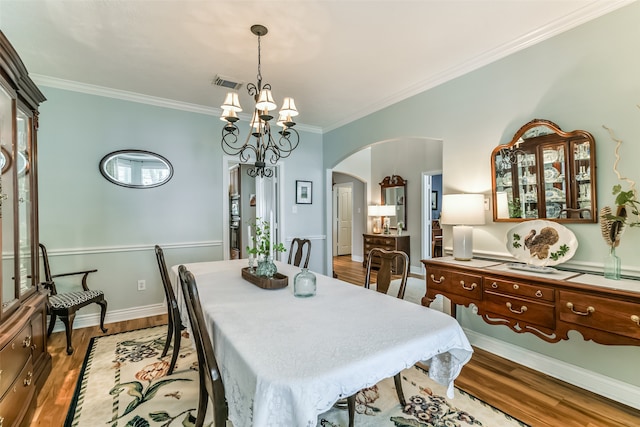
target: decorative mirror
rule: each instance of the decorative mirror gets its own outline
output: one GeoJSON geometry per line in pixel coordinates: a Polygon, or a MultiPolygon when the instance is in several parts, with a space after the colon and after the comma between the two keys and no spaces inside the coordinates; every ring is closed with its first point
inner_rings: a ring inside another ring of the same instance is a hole
{"type": "Polygon", "coordinates": [[[520,128],[509,143],[496,147],[492,153],[493,221],[519,221],[542,218],[559,222],[597,222],[595,170],[595,141],[591,134],[582,130],[564,132],[552,121],[535,119],[520,128]]]}
{"type": "Polygon", "coordinates": [[[132,188],[150,188],[159,186],[164,184],[170,180],[173,174],[173,168],[170,162],[165,158],[157,154],[151,152],[140,150],[129,149],[112,152],[108,154],[100,161],[99,168],[101,173],[108,181],[121,186],[132,188]]]}
{"type": "Polygon", "coordinates": [[[407,230],[406,219],[406,181],[401,177],[397,175],[387,176],[379,184],[381,188],[381,205],[391,205],[395,206],[395,216],[389,217],[389,224],[391,229],[397,229],[398,222],[402,222],[402,229],[407,230]]]}

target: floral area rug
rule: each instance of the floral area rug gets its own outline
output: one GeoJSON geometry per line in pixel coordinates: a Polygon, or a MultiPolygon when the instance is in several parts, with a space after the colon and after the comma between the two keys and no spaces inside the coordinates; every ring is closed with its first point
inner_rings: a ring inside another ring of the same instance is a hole
{"type": "MultiPolygon", "coordinates": [[[[160,359],[167,331],[166,325],[95,338],[91,341],[64,427],[188,427],[194,425],[197,408],[198,388],[197,355],[184,331],[178,362],[173,374],[167,377],[171,353],[160,359]]],[[[432,381],[424,369],[415,366],[402,372],[403,388],[407,403],[404,408],[399,405],[392,377],[356,394],[356,427],[464,427],[471,426],[502,427],[522,427],[527,425],[472,396],[456,388],[454,399],[446,399],[446,388],[432,381]]],[[[318,417],[318,427],[348,427],[347,410],[335,408],[318,417]]],[[[205,419],[205,426],[212,426],[212,413],[205,419]]]]}

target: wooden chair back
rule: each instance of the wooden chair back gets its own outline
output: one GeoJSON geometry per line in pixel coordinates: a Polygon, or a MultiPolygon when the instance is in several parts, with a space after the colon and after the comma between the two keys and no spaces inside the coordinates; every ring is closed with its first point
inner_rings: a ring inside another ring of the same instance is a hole
{"type": "Polygon", "coordinates": [[[372,248],[368,255],[367,262],[367,269],[365,279],[365,288],[369,289],[371,281],[373,259],[378,257],[379,267],[376,279],[376,291],[387,294],[393,275],[393,269],[399,262],[404,265],[400,279],[401,280],[398,292],[396,298],[403,299],[405,291],[409,267],[409,259],[407,254],[402,251],[389,251],[379,248],[372,248]]]}
{"type": "Polygon", "coordinates": [[[172,357],[169,368],[168,375],[172,374],[175,367],[180,349],[181,339],[181,332],[182,326],[180,313],[177,300],[171,283],[167,269],[163,251],[159,245],[155,245],[155,252],[161,278],[167,302],[168,318],[168,330],[163,351],[160,357],[165,357],[171,345],[173,337],[173,346],[172,357]]]}
{"type": "Polygon", "coordinates": [[[289,252],[288,264],[291,264],[295,266],[300,267],[304,257],[304,264],[302,264],[302,268],[308,268],[309,261],[310,257],[311,247],[311,241],[307,239],[295,238],[292,241],[291,246],[289,252]]]}
{"type": "Polygon", "coordinates": [[[197,417],[195,427],[203,427],[204,420],[209,399],[214,403],[214,427],[225,427],[228,416],[228,408],[226,400],[224,387],[213,349],[212,341],[208,333],[194,275],[183,265],[179,265],[179,277],[190,321],[192,337],[196,348],[199,366],[200,388],[197,417]]]}

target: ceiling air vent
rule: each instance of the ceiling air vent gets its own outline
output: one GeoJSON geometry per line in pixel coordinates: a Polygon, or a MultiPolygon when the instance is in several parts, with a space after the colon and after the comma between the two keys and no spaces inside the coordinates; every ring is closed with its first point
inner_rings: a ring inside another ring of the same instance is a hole
{"type": "Polygon", "coordinates": [[[219,86],[235,90],[239,89],[242,85],[243,83],[233,81],[230,79],[222,76],[216,75],[214,79],[213,84],[219,86]]]}

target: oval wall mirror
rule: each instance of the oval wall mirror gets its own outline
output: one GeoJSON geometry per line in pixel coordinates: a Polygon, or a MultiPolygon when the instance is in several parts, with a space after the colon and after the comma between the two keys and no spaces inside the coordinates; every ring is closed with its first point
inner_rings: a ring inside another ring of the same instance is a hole
{"type": "Polygon", "coordinates": [[[165,158],[158,154],[143,150],[127,149],[112,152],[103,157],[99,165],[100,172],[107,180],[117,185],[132,188],[150,188],[159,186],[164,184],[170,180],[173,174],[173,168],[170,162],[165,158]]]}

